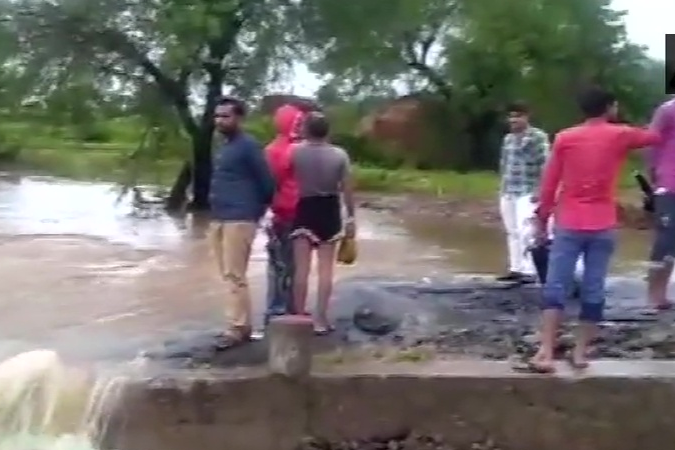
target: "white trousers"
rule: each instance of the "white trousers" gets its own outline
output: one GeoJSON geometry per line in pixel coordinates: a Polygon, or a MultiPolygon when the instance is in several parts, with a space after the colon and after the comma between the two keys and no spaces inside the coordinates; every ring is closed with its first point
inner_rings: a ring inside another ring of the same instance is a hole
{"type": "Polygon", "coordinates": [[[534,214],[535,204],[532,203],[530,195],[502,195],[500,198],[500,211],[507,237],[507,246],[509,265],[509,271],[535,276],[536,272],[526,244],[529,232],[529,227],[528,223],[534,214]]]}

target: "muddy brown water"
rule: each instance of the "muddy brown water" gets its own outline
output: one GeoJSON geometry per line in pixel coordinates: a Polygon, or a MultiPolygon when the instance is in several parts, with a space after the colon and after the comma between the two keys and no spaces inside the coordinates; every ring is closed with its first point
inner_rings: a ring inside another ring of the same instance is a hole
{"type": "MultiPolygon", "coordinates": [[[[46,345],[68,357],[84,361],[104,359],[129,359],[146,346],[186,333],[220,328],[223,291],[214,272],[203,220],[166,217],[158,207],[133,208],[130,198],[118,199],[119,191],[111,184],[82,182],[46,177],[26,177],[5,173],[0,179],[0,247],[3,256],[0,265],[3,294],[0,303],[3,313],[0,318],[0,357],[46,345]]],[[[448,265],[437,261],[435,249],[412,240],[395,220],[388,214],[360,211],[360,259],[354,267],[341,268],[339,276],[363,273],[419,277],[446,272],[448,265]]],[[[255,301],[254,310],[259,327],[264,306],[265,262],[264,237],[256,239],[250,275],[255,301]]]]}
{"type": "MultiPolygon", "coordinates": [[[[412,236],[435,248],[439,256],[443,255],[444,259],[452,266],[471,273],[498,273],[504,270],[504,234],[498,226],[478,226],[465,220],[431,220],[427,217],[407,217],[402,223],[412,236]]],[[[613,263],[612,272],[617,275],[643,277],[646,270],[648,253],[650,246],[650,231],[638,230],[620,230],[617,250],[613,263]]]]}

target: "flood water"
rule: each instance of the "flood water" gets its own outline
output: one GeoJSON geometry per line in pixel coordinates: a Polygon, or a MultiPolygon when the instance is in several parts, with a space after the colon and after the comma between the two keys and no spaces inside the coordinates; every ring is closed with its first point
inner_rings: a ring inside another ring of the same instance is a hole
{"type": "MultiPolygon", "coordinates": [[[[0,450],[44,449],[49,450],[91,448],[86,438],[86,420],[69,429],[80,433],[62,434],[59,440],[38,421],[49,415],[35,418],[34,400],[27,400],[28,409],[16,406],[16,399],[29,399],[36,379],[58,392],[78,377],[63,377],[66,365],[80,368],[88,374],[101,364],[131,362],[146,348],[186,335],[221,329],[223,292],[212,263],[204,220],[165,216],[160,206],[151,202],[140,208],[133,205],[133,196],[120,197],[116,185],[0,173],[0,279],[3,285],[0,309],[0,372],[0,450]],[[58,359],[33,354],[18,364],[7,357],[41,348],[57,351],[58,359]],[[9,399],[1,396],[10,386],[17,395],[9,399]],[[18,423],[7,413],[22,414],[18,423]]],[[[499,230],[424,218],[402,220],[388,213],[365,210],[359,212],[359,262],[354,266],[338,268],[338,278],[359,275],[414,278],[444,278],[452,273],[495,273],[503,270],[503,238],[499,230]]],[[[615,271],[640,276],[648,238],[643,234],[633,232],[623,234],[615,271]]],[[[265,283],[265,240],[261,235],[256,239],[250,274],[257,328],[261,328],[265,283]]],[[[79,390],[65,392],[71,409],[86,417],[91,412],[85,401],[98,391],[91,379],[79,390]]]]}
{"type": "MultiPolygon", "coordinates": [[[[464,271],[475,273],[499,273],[505,270],[504,235],[499,228],[480,226],[460,220],[450,221],[435,221],[422,217],[420,218],[407,218],[403,223],[408,231],[414,236],[428,245],[433,246],[452,266],[464,271]]],[[[613,262],[612,272],[617,275],[642,278],[646,270],[648,253],[651,245],[649,232],[640,230],[620,230],[617,250],[613,262]]]]}
{"type": "MultiPolygon", "coordinates": [[[[116,185],[80,182],[46,177],[31,177],[0,173],[0,278],[3,284],[0,324],[0,450],[91,450],[89,423],[102,414],[95,402],[102,397],[110,402],[111,380],[100,377],[101,367],[109,368],[109,364],[126,366],[144,350],[155,345],[208,330],[221,330],[223,291],[212,265],[204,221],[166,216],[159,205],[133,206],[133,196],[120,198],[116,185]],[[55,350],[56,359],[47,352],[31,352],[37,349],[55,350]],[[94,373],[99,374],[96,379],[86,379],[94,373]]],[[[360,225],[360,258],[357,265],[340,269],[339,277],[362,273],[420,276],[443,272],[446,266],[437,262],[430,247],[419,246],[387,215],[362,211],[360,225]]],[[[264,306],[265,240],[260,235],[255,242],[250,275],[256,323],[259,327],[264,306]]]]}
{"type": "MultiPolygon", "coordinates": [[[[66,356],[80,360],[103,359],[126,360],[132,358],[145,346],[186,333],[220,328],[222,288],[214,273],[204,220],[167,217],[158,205],[147,204],[142,208],[133,208],[132,195],[119,199],[119,191],[114,184],[80,182],[46,177],[27,177],[6,173],[0,176],[0,246],[3,255],[0,271],[3,287],[0,322],[0,358],[48,343],[66,356]]],[[[388,213],[364,210],[359,213],[360,256],[355,267],[340,268],[338,276],[365,275],[416,278],[426,277],[437,278],[453,273],[499,273],[504,269],[503,236],[498,229],[429,219],[424,217],[403,221],[388,213]]],[[[623,234],[614,270],[637,277],[642,276],[648,236],[637,231],[623,234]]],[[[251,272],[251,283],[255,299],[254,312],[260,327],[265,283],[265,238],[261,235],[256,239],[251,272]]]]}
{"type": "MultiPolygon", "coordinates": [[[[0,301],[3,313],[0,319],[0,358],[47,344],[67,357],[85,361],[102,359],[125,360],[132,358],[144,347],[180,334],[220,328],[222,287],[215,276],[204,221],[187,218],[171,218],[164,215],[159,205],[133,208],[131,198],[118,199],[120,193],[113,184],[79,182],[45,177],[24,177],[5,173],[0,179],[0,245],[3,255],[0,271],[4,293],[0,301]]],[[[411,239],[391,216],[363,210],[360,215],[360,258],[356,266],[340,269],[339,277],[359,273],[420,276],[443,274],[450,267],[437,259],[438,253],[433,246],[424,246],[411,239]]],[[[254,311],[260,326],[263,307],[265,265],[264,236],[259,236],[255,242],[250,275],[255,300],[254,311]]]]}

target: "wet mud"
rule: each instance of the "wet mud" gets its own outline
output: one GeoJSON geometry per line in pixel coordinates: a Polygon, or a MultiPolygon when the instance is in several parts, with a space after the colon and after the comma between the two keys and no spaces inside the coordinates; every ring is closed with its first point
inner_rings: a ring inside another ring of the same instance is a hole
{"type": "Polygon", "coordinates": [[[296,447],[296,450],[499,450],[503,448],[490,439],[473,443],[463,447],[459,447],[449,444],[441,435],[429,435],[419,434],[408,431],[401,431],[401,432],[385,436],[375,436],[365,439],[341,441],[333,441],[317,438],[307,438],[296,447]]]}
{"type": "MultiPolygon", "coordinates": [[[[339,282],[332,315],[337,328],[331,337],[316,339],[316,352],[328,352],[337,347],[344,348],[421,349],[435,357],[471,358],[503,360],[533,356],[538,344],[537,330],[540,310],[540,289],[536,287],[518,287],[478,277],[461,277],[455,282],[426,280],[419,282],[373,278],[352,279],[339,282]]],[[[599,336],[594,345],[592,357],[637,360],[675,360],[675,313],[669,312],[656,316],[645,314],[641,286],[631,279],[614,278],[608,291],[609,303],[599,336]]],[[[231,350],[219,350],[217,333],[204,333],[189,339],[179,339],[162,345],[149,354],[154,359],[182,367],[256,365],[264,363],[267,349],[265,339],[231,350]]],[[[572,348],[579,305],[572,299],[566,311],[566,320],[560,332],[558,357],[562,358],[572,348]]]]}

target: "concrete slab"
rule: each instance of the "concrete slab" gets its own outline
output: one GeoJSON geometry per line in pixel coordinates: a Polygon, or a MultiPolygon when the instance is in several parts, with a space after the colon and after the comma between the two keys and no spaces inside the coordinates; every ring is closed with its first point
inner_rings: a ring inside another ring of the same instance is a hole
{"type": "Polygon", "coordinates": [[[305,383],[270,375],[261,370],[208,373],[176,371],[151,379],[139,379],[131,382],[110,421],[104,441],[105,447],[121,450],[187,449],[278,450],[294,449],[307,435],[337,441],[360,439],[409,430],[441,436],[451,445],[461,448],[489,438],[501,448],[524,450],[672,450],[675,434],[675,362],[652,362],[599,361],[583,374],[575,374],[561,366],[558,376],[514,374],[506,363],[479,361],[434,361],[429,363],[371,364],[354,366],[338,365],[315,375],[305,383]]]}

